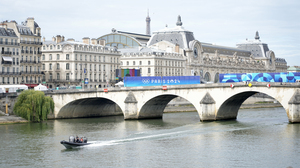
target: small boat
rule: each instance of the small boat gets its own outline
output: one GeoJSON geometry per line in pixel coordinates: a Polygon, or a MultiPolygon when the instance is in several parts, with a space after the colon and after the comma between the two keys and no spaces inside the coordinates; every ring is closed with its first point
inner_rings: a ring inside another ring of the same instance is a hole
{"type": "Polygon", "coordinates": [[[87,143],[87,138],[85,137],[80,138],[82,139],[82,143],[81,141],[77,141],[76,143],[75,138],[74,136],[70,136],[69,139],[69,141],[64,141],[66,140],[61,141],[60,143],[66,147],[68,149],[70,149],[82,146],[89,145],[92,143],[87,143]]]}

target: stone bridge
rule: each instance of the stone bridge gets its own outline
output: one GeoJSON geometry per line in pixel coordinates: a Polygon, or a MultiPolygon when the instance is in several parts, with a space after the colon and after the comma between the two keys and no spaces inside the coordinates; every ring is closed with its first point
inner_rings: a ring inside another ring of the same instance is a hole
{"type": "Polygon", "coordinates": [[[290,123],[300,122],[300,85],[292,83],[281,84],[272,82],[270,87],[267,86],[268,83],[252,83],[251,87],[242,83],[234,83],[234,87],[231,87],[229,83],[219,83],[217,84],[203,84],[191,85],[169,86],[164,91],[162,86],[148,87],[132,87],[108,88],[107,93],[102,89],[69,91],[48,93],[53,99],[55,104],[54,118],[69,118],[117,115],[124,115],[124,119],[139,119],[162,118],[164,109],[171,100],[177,97],[181,97],[187,100],[194,106],[198,113],[201,121],[209,121],[235,119],[237,118],[238,111],[242,103],[249,97],[257,93],[264,93],[274,98],[282,105],[286,112],[290,123]]]}

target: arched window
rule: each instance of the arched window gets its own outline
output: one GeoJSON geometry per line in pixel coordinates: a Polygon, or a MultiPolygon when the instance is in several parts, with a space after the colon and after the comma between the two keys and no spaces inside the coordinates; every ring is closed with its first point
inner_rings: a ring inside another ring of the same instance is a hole
{"type": "Polygon", "coordinates": [[[204,78],[205,81],[210,81],[210,76],[209,72],[206,72],[204,78]]]}
{"type": "Polygon", "coordinates": [[[214,83],[218,83],[219,81],[219,73],[216,73],[215,76],[214,83]]]}

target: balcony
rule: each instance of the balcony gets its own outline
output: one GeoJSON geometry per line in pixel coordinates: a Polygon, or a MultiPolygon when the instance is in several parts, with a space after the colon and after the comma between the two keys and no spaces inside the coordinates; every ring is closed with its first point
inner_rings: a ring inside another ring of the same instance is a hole
{"type": "Polygon", "coordinates": [[[38,61],[30,61],[24,60],[20,60],[20,63],[23,64],[40,64],[42,62],[38,61]]]}
{"type": "Polygon", "coordinates": [[[20,43],[23,44],[30,44],[37,45],[41,45],[44,43],[40,42],[30,41],[21,40],[20,43]]]}
{"type": "Polygon", "coordinates": [[[47,83],[70,83],[68,82],[73,83],[79,83],[83,80],[81,79],[74,79],[76,80],[70,79],[72,80],[61,79],[57,80],[59,79],[48,79],[47,83]]]}
{"type": "Polygon", "coordinates": [[[19,43],[11,42],[1,42],[0,40],[0,44],[11,45],[15,46],[19,46],[20,44],[19,43]]]}
{"type": "Polygon", "coordinates": [[[8,61],[2,61],[1,64],[4,65],[12,65],[12,62],[8,61]]]}
{"type": "Polygon", "coordinates": [[[12,55],[12,52],[8,51],[1,51],[1,54],[4,55],[12,55]]]}
{"type": "Polygon", "coordinates": [[[21,75],[21,73],[19,72],[0,72],[0,75],[7,75],[11,76],[16,75],[21,75]]]}
{"type": "Polygon", "coordinates": [[[34,54],[39,54],[39,55],[43,53],[40,51],[34,51],[34,54]]]}
{"type": "Polygon", "coordinates": [[[28,81],[24,80],[20,83],[32,84],[36,84],[41,83],[41,80],[26,80],[28,81]]]}
{"type": "Polygon", "coordinates": [[[19,73],[24,74],[45,74],[43,72],[39,71],[22,71],[19,73]]]}

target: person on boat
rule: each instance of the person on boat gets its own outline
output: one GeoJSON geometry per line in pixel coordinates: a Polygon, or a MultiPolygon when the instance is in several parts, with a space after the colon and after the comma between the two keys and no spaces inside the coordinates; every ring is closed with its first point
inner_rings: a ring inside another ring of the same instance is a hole
{"type": "Polygon", "coordinates": [[[80,141],[77,135],[76,137],[76,141],[74,142],[79,143],[80,143],[80,141]]]}
{"type": "Polygon", "coordinates": [[[83,143],[83,138],[81,136],[80,142],[83,143]]]}

